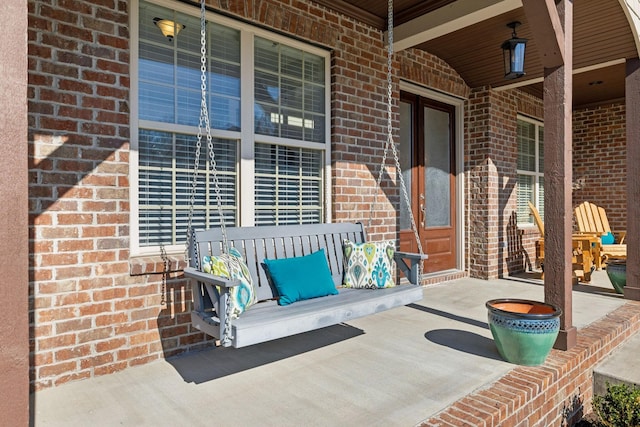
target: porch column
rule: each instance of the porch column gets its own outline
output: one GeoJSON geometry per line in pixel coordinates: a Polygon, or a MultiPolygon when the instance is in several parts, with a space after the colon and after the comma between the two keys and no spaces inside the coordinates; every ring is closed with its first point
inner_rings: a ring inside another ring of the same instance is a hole
{"type": "Polygon", "coordinates": [[[3,18],[4,32],[0,52],[0,61],[3,81],[0,102],[3,107],[0,123],[3,151],[0,162],[3,178],[0,192],[0,269],[2,276],[0,287],[0,394],[0,416],[7,424],[24,426],[29,425],[29,288],[28,273],[29,269],[28,222],[28,162],[27,77],[27,33],[28,13],[27,0],[3,0],[0,4],[0,14],[3,18]]]}
{"type": "Polygon", "coordinates": [[[523,0],[523,5],[532,31],[538,44],[544,69],[544,137],[545,145],[544,168],[545,191],[544,198],[545,248],[545,272],[544,283],[545,301],[560,307],[563,311],[558,339],[555,344],[555,348],[566,350],[576,345],[577,331],[572,322],[572,193],[572,67],[573,3],[569,0],[561,0],[555,5],[553,1],[523,0]]]}
{"type": "Polygon", "coordinates": [[[640,220],[640,177],[640,58],[626,60],[626,81],[625,86],[626,108],[626,137],[627,187],[627,281],[624,291],[624,298],[640,301],[640,220]]]}

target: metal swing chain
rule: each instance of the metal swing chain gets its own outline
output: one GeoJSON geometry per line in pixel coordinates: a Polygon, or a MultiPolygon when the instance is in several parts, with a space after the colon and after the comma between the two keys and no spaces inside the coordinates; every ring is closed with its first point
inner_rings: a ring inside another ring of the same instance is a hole
{"type": "MultiPolygon", "coordinates": [[[[217,172],[217,166],[215,156],[207,103],[207,62],[206,39],[206,0],[201,0],[200,30],[201,40],[201,107],[198,128],[194,166],[190,200],[190,206],[188,218],[186,250],[185,257],[189,263],[189,255],[188,250],[193,234],[192,226],[200,158],[202,146],[203,128],[203,123],[205,128],[209,161],[209,171],[213,181],[218,214],[220,219],[220,227],[222,235],[222,253],[228,253],[228,246],[226,228],[222,204],[221,192],[217,172]]],[[[221,338],[222,345],[227,346],[233,338],[231,334],[231,320],[232,304],[228,303],[226,309],[224,334],[221,338]]]]}
{"type": "MultiPolygon", "coordinates": [[[[393,66],[392,62],[393,58],[393,0],[388,0],[388,33],[387,66],[387,138],[382,161],[380,165],[376,182],[376,188],[380,189],[389,148],[391,148],[393,155],[400,186],[404,200],[408,209],[412,228],[417,244],[419,252],[422,256],[423,250],[416,223],[407,190],[393,137],[392,116],[392,107],[393,103],[392,92],[393,87],[392,76],[393,66]]],[[[378,194],[376,192],[375,202],[371,204],[368,224],[369,229],[373,215],[373,208],[377,201],[378,194]]],[[[418,278],[422,273],[422,262],[419,263],[418,278]]]]}

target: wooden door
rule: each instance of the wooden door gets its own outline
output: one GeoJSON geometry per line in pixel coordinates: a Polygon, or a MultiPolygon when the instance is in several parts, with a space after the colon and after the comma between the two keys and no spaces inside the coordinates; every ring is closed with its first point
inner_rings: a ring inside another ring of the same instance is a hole
{"type": "MultiPolygon", "coordinates": [[[[456,216],[455,123],[455,107],[416,95],[402,92],[401,96],[400,111],[400,157],[404,180],[409,191],[410,207],[415,219],[418,235],[424,251],[429,257],[424,266],[424,273],[441,271],[456,268],[456,216]]],[[[417,244],[404,198],[401,197],[400,228],[400,248],[404,251],[417,252],[417,244]]]]}

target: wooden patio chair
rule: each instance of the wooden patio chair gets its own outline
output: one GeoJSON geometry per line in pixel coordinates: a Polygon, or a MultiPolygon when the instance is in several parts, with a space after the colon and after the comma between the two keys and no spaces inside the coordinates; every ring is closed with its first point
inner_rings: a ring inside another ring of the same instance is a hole
{"type": "Polygon", "coordinates": [[[601,253],[605,260],[609,258],[626,258],[626,245],[624,242],[626,232],[615,234],[611,230],[605,209],[592,203],[585,201],[576,207],[574,212],[578,229],[580,233],[590,233],[599,237],[601,241],[601,253]]]}
{"type": "MultiPolygon", "coordinates": [[[[599,240],[595,235],[587,234],[572,234],[572,267],[574,277],[584,282],[591,282],[591,274],[596,267],[599,266],[600,255],[599,250],[599,240]]],[[[530,202],[528,202],[529,208],[539,231],[541,236],[536,245],[536,259],[542,270],[544,275],[544,223],[536,207],[530,202]]]]}

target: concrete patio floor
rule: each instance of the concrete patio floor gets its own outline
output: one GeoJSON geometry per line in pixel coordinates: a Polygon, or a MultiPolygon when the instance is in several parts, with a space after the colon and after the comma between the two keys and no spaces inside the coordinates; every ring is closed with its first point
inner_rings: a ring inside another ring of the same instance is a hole
{"type": "MultiPolygon", "coordinates": [[[[32,426],[395,426],[411,426],[419,424],[466,395],[495,381],[517,366],[504,361],[499,357],[486,322],[485,300],[506,297],[544,300],[542,281],[523,276],[499,280],[463,279],[426,287],[421,302],[352,321],[348,323],[241,349],[216,348],[159,361],[113,374],[80,381],[41,391],[32,396],[32,426]]],[[[575,286],[573,294],[573,323],[579,329],[601,318],[625,304],[625,300],[614,292],[604,272],[597,271],[591,284],[575,286]]]]}

